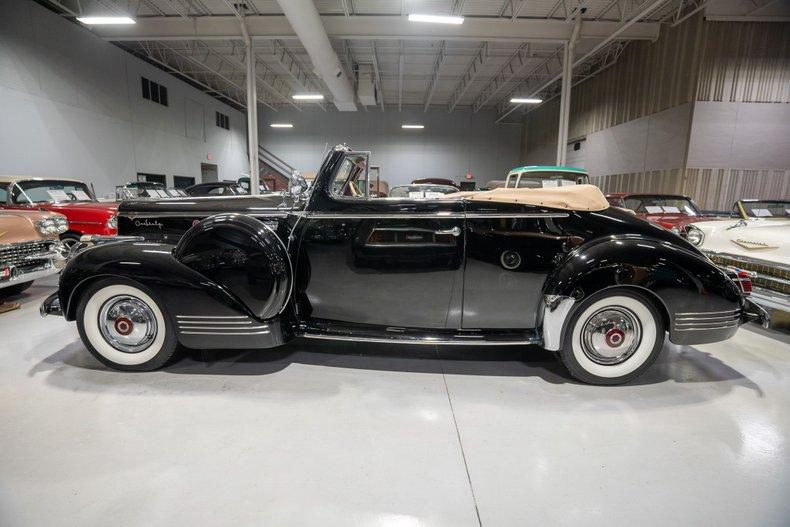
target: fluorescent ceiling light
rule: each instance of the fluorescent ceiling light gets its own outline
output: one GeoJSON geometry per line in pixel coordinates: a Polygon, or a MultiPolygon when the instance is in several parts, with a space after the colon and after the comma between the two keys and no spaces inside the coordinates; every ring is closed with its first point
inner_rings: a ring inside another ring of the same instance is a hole
{"type": "Polygon", "coordinates": [[[433,23],[454,24],[459,25],[463,23],[465,17],[455,16],[427,15],[426,14],[408,14],[408,20],[412,22],[424,22],[433,23]]]}
{"type": "Polygon", "coordinates": [[[539,104],[543,102],[542,99],[536,98],[523,98],[513,97],[515,98],[511,98],[510,102],[512,103],[521,104],[539,104]]]}
{"type": "Polygon", "coordinates": [[[289,123],[272,123],[271,122],[270,127],[275,128],[293,128],[293,124],[289,123]]]}
{"type": "Polygon", "coordinates": [[[424,127],[424,125],[418,124],[403,124],[402,127],[404,129],[423,129],[424,127]]]}
{"type": "Polygon", "coordinates": [[[82,23],[88,25],[123,25],[136,24],[135,20],[127,16],[98,16],[92,17],[77,17],[77,20],[82,23]]]}
{"type": "Polygon", "coordinates": [[[291,97],[296,100],[323,100],[324,96],[321,94],[295,94],[291,97]]]}

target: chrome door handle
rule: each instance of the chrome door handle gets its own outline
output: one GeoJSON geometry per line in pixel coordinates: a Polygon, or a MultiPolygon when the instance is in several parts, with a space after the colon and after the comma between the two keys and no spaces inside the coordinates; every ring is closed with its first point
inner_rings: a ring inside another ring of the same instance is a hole
{"type": "Polygon", "coordinates": [[[456,226],[450,229],[434,231],[436,235],[451,235],[456,237],[460,236],[462,230],[458,227],[456,226]]]}

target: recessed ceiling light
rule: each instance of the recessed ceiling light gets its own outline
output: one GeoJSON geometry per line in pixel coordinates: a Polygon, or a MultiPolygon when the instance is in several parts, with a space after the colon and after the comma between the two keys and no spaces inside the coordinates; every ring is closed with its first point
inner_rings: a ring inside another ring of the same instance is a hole
{"type": "Polygon", "coordinates": [[[322,100],[324,99],[324,95],[320,94],[295,94],[291,97],[296,100],[322,100]]]}
{"type": "Polygon", "coordinates": [[[289,123],[272,123],[271,122],[270,127],[275,128],[293,128],[293,124],[289,123]]]}
{"type": "Polygon", "coordinates": [[[403,124],[402,127],[404,129],[423,129],[424,127],[424,125],[418,124],[403,124]]]}
{"type": "Polygon", "coordinates": [[[135,20],[127,16],[97,16],[95,17],[77,17],[77,20],[82,23],[88,25],[125,25],[136,24],[135,20]]]}
{"type": "Polygon", "coordinates": [[[426,14],[408,14],[408,20],[414,22],[440,23],[445,24],[452,24],[459,25],[463,23],[465,17],[454,16],[430,15],[426,14]]]}
{"type": "Polygon", "coordinates": [[[538,104],[542,103],[542,99],[536,98],[523,98],[513,97],[515,98],[511,98],[510,102],[512,103],[521,104],[538,104]]]}

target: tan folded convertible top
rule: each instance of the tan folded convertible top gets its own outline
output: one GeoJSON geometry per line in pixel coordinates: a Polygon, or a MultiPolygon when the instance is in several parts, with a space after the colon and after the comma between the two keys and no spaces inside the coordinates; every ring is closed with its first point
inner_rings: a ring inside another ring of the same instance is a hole
{"type": "Polygon", "coordinates": [[[533,189],[521,188],[499,188],[488,191],[472,191],[455,193],[444,195],[441,199],[463,199],[471,201],[485,201],[505,203],[513,203],[567,210],[586,211],[601,211],[609,207],[609,203],[599,188],[592,184],[533,189]]]}

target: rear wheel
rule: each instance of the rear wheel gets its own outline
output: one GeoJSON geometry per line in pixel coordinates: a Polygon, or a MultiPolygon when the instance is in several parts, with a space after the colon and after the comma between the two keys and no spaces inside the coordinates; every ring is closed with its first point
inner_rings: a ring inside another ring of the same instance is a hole
{"type": "Polygon", "coordinates": [[[167,363],[175,352],[177,345],[173,324],[150,292],[138,284],[113,279],[99,281],[81,296],[77,311],[77,324],[80,335],[89,352],[101,362],[114,369],[125,371],[148,371],[156,369],[167,363]]]}
{"type": "Polygon", "coordinates": [[[611,290],[591,297],[581,304],[569,322],[566,332],[563,347],[560,351],[560,358],[572,375],[583,382],[605,385],[625,383],[641,375],[656,359],[660,353],[665,335],[664,323],[661,315],[651,300],[639,293],[626,290],[611,290]]]}

